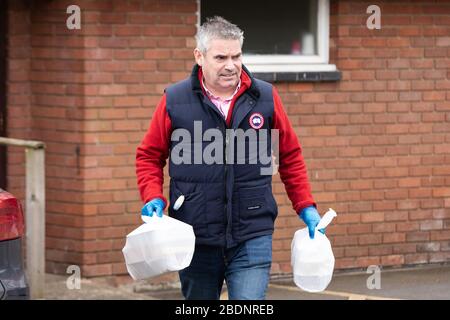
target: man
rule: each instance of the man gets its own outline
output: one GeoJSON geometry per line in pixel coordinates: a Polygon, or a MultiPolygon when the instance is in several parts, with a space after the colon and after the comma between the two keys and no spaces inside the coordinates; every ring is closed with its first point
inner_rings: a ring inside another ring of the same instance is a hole
{"type": "MultiPolygon", "coordinates": [[[[142,209],[142,215],[161,216],[168,203],[163,194],[163,169],[169,156],[170,196],[169,215],[192,225],[196,236],[196,246],[191,265],[179,273],[183,296],[187,299],[219,299],[224,279],[227,285],[229,299],[264,299],[269,281],[272,258],[272,236],[277,210],[271,187],[271,175],[263,174],[264,164],[253,161],[255,154],[247,149],[241,155],[230,137],[230,130],[251,132],[265,153],[271,155],[271,128],[279,131],[279,172],[294,209],[309,228],[310,237],[314,237],[314,230],[320,219],[311,193],[300,145],[283,107],[278,93],[271,84],[255,79],[242,63],[243,32],[235,25],[220,17],[209,18],[200,28],[196,37],[197,43],[194,53],[196,63],[190,77],[167,88],[154,113],[149,129],[137,151],[136,168],[139,189],[145,205],[142,209]],[[220,132],[222,136],[217,137],[214,159],[226,159],[212,163],[201,158],[210,151],[209,141],[214,140],[206,132],[220,132]],[[239,152],[229,158],[230,150],[239,152]],[[235,160],[239,158],[244,159],[244,163],[235,160]],[[197,136],[193,142],[188,138],[197,136]]],[[[251,141],[243,141],[246,147],[250,147],[251,141]]]]}

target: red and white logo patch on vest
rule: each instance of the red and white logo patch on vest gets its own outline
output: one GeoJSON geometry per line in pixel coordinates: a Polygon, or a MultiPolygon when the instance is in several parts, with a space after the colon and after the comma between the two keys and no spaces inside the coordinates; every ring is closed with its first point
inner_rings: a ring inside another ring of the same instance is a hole
{"type": "Polygon", "coordinates": [[[259,129],[263,126],[264,122],[264,117],[259,113],[253,113],[249,118],[249,122],[250,126],[254,129],[259,129]]]}

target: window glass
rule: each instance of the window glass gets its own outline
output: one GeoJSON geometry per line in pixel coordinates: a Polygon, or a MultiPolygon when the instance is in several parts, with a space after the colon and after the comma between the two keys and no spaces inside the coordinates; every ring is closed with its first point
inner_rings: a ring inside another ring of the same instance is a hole
{"type": "Polygon", "coordinates": [[[244,38],[243,54],[282,55],[317,55],[317,27],[318,15],[317,0],[297,1],[282,0],[266,2],[259,0],[227,0],[226,2],[210,0],[202,0],[200,5],[201,23],[205,21],[207,17],[211,17],[215,15],[221,16],[239,26],[244,32],[244,38]]]}

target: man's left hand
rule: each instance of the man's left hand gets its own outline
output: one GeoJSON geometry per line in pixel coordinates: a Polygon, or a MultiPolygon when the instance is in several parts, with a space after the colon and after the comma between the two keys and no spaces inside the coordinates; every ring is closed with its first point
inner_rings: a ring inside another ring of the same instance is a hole
{"type": "MultiPolygon", "coordinates": [[[[315,231],[315,229],[319,222],[321,218],[317,210],[314,206],[310,206],[305,208],[300,212],[299,216],[307,226],[309,231],[309,235],[311,239],[314,239],[315,231]]],[[[325,234],[325,228],[321,229],[318,230],[322,233],[325,234]]]]}

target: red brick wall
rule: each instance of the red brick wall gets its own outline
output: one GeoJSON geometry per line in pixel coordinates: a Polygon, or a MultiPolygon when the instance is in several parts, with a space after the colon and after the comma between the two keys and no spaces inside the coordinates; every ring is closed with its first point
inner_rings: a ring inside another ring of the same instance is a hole
{"type": "MultiPolygon", "coordinates": [[[[8,124],[7,133],[9,137],[24,139],[29,139],[32,133],[31,126],[30,107],[31,103],[30,66],[30,25],[29,8],[20,1],[16,1],[9,4],[8,20],[7,51],[8,60],[7,65],[7,104],[8,124]]],[[[23,164],[25,160],[24,149],[16,147],[8,147],[7,151],[8,191],[21,198],[25,197],[25,181],[24,176],[25,168],[23,164]]]]}
{"type": "MultiPolygon", "coordinates": [[[[327,230],[340,269],[365,267],[371,264],[398,265],[448,261],[450,257],[450,104],[450,36],[450,1],[429,2],[380,2],[382,30],[366,29],[366,7],[373,3],[357,1],[331,1],[331,59],[342,73],[342,81],[330,83],[276,83],[303,147],[314,194],[322,214],[329,206],[337,210],[339,216],[327,230]]],[[[30,6],[14,0],[10,10],[8,104],[10,137],[44,140],[47,144],[47,267],[48,272],[64,273],[69,264],[82,265],[82,276],[104,276],[126,274],[122,253],[125,235],[139,224],[140,199],[137,190],[134,165],[135,150],[148,126],[154,108],[164,88],[169,84],[187,76],[192,66],[196,17],[196,1],[99,1],[79,0],[82,14],[81,30],[68,30],[65,26],[67,1],[34,1],[30,6]]],[[[294,231],[303,226],[292,210],[282,184],[276,175],[274,186],[280,214],[276,224],[273,272],[290,272],[290,245],[294,231]]],[[[9,152],[9,183],[13,192],[21,194],[23,187],[22,151],[9,152]]]]}
{"type": "MultiPolygon", "coordinates": [[[[84,95],[83,91],[84,66],[83,55],[84,39],[74,31],[70,36],[66,33],[65,22],[65,9],[58,8],[51,2],[9,1],[9,49],[8,104],[9,120],[8,137],[38,140],[46,142],[46,239],[47,269],[55,272],[55,262],[64,262],[66,266],[59,271],[64,273],[68,264],[80,264],[86,259],[82,254],[84,231],[79,227],[83,225],[82,215],[89,213],[89,208],[83,204],[84,183],[81,172],[84,160],[75,151],[83,146],[82,132],[84,95]]],[[[18,148],[16,153],[8,153],[8,178],[9,190],[23,199],[24,195],[24,148],[18,148]]]]}
{"type": "MultiPolygon", "coordinates": [[[[125,235],[139,224],[141,203],[137,189],[134,165],[135,151],[147,128],[156,103],[167,84],[184,78],[191,68],[193,42],[196,18],[196,4],[183,1],[76,1],[81,10],[81,30],[67,30],[66,25],[66,9],[72,1],[36,1],[32,3],[17,1],[10,5],[9,66],[9,137],[42,140],[46,142],[47,198],[47,272],[65,273],[68,264],[82,265],[82,276],[101,276],[126,273],[121,250],[124,245],[125,235]],[[30,116],[24,117],[23,112],[28,112],[30,116]]],[[[23,198],[23,150],[13,153],[9,152],[9,190],[23,198]]]]}
{"type": "MultiPolygon", "coordinates": [[[[370,3],[344,2],[337,4],[332,30],[334,36],[336,63],[343,73],[343,79],[336,89],[340,92],[332,97],[325,95],[325,100],[336,98],[332,102],[341,116],[349,116],[345,127],[338,122],[328,124],[336,127],[338,138],[326,139],[336,150],[341,167],[335,164],[337,184],[344,183],[336,194],[336,202],[343,205],[343,214],[337,221],[341,224],[348,224],[341,231],[338,225],[333,239],[339,268],[364,267],[368,264],[394,265],[428,263],[449,261],[450,253],[450,138],[450,1],[396,2],[386,1],[380,3],[382,15],[382,30],[370,30],[358,27],[365,24],[367,14],[362,14],[370,3]]],[[[322,189],[324,193],[336,190],[337,185],[324,183],[322,189]]]]}
{"type": "MultiPolygon", "coordinates": [[[[450,1],[377,2],[381,9],[381,30],[366,29],[366,9],[373,1],[331,1],[331,36],[330,51],[331,59],[342,73],[342,80],[334,83],[283,83],[277,85],[293,123],[297,128],[308,167],[314,194],[322,214],[329,207],[335,208],[339,215],[327,232],[332,242],[338,269],[365,267],[372,264],[387,266],[450,261],[450,71],[450,1]]],[[[290,245],[293,234],[298,226],[284,194],[279,202],[284,204],[275,235],[274,250],[275,270],[290,272],[290,245]]],[[[282,183],[277,182],[276,191],[283,193],[282,183]]]]}
{"type": "Polygon", "coordinates": [[[195,4],[181,1],[126,1],[94,2],[86,1],[79,4],[83,12],[83,21],[82,31],[87,42],[92,43],[92,47],[84,51],[89,53],[85,62],[86,74],[91,76],[88,86],[90,94],[85,94],[84,134],[85,148],[82,155],[85,161],[84,180],[87,186],[84,203],[92,209],[92,217],[84,222],[84,227],[91,232],[84,248],[92,257],[83,270],[85,276],[94,275],[126,274],[126,270],[121,250],[125,243],[125,235],[134,229],[140,222],[140,210],[142,206],[137,189],[135,170],[135,151],[145,132],[157,102],[168,83],[184,78],[190,68],[191,51],[187,49],[195,32],[195,4]]]}

